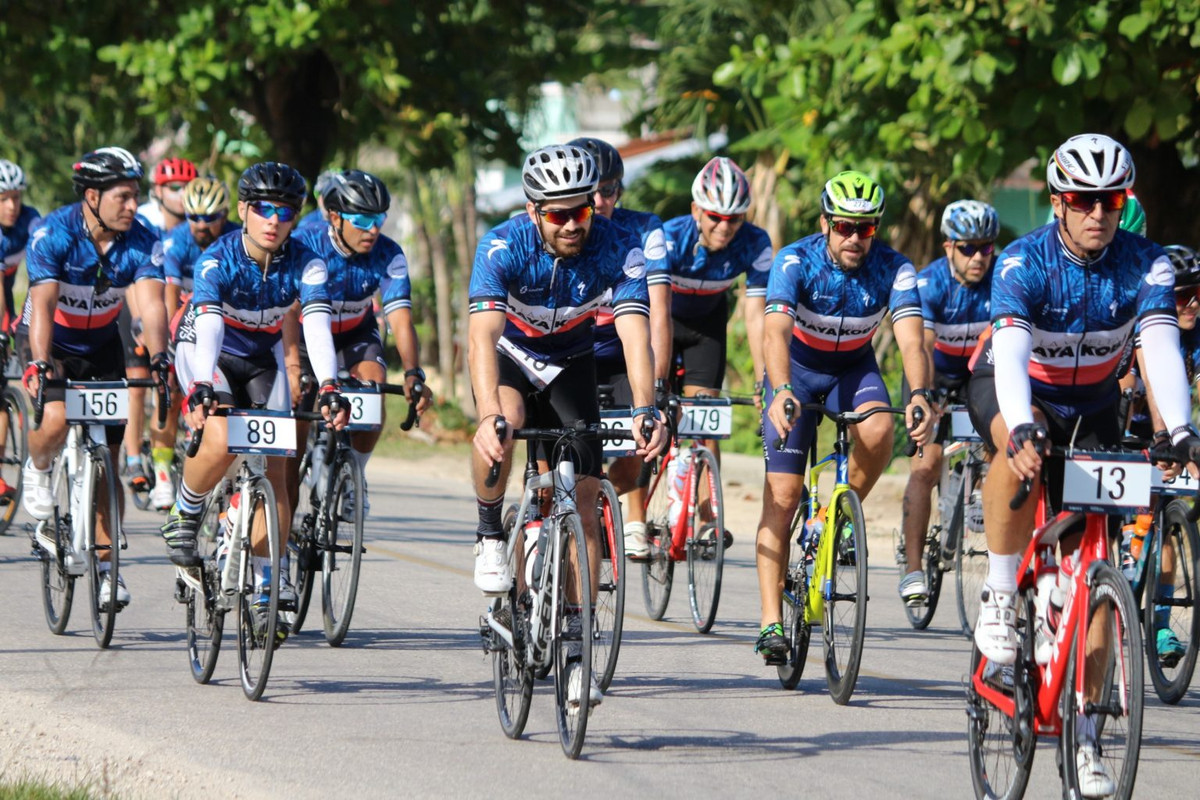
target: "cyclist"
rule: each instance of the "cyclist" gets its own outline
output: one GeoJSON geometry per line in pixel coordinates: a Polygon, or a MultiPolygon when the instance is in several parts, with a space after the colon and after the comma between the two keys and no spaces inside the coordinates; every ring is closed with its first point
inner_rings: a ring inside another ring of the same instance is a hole
{"type": "MultiPolygon", "coordinates": [[[[25,173],[16,163],[0,159],[0,262],[3,266],[3,313],[0,319],[0,353],[6,363],[9,354],[10,336],[18,317],[13,292],[19,267],[25,255],[25,249],[35,223],[42,218],[36,208],[23,204],[23,193],[27,186],[25,173]]],[[[4,456],[8,433],[8,414],[0,414],[0,457],[4,456]]],[[[12,501],[15,490],[0,476],[0,505],[6,505],[12,501]]],[[[6,364],[0,362],[0,380],[4,380],[3,373],[6,364]]]]}
{"type": "MultiPolygon", "coordinates": [[[[147,361],[157,381],[168,379],[161,245],[156,236],[135,219],[142,166],[133,155],[120,147],[104,147],[88,153],[74,166],[73,185],[82,201],[53,211],[30,240],[27,259],[30,286],[18,332],[18,345],[28,364],[23,381],[31,397],[36,397],[41,379],[120,380],[126,373],[116,322],[127,288],[132,285],[142,302],[145,339],[154,355],[147,361]]],[[[24,509],[37,521],[50,518],[54,505],[50,483],[51,460],[61,451],[68,433],[63,389],[46,389],[42,426],[28,433],[29,455],[25,465],[24,509]]],[[[106,427],[107,440],[116,463],[123,427],[106,427]]],[[[106,553],[101,554],[100,570],[106,573],[99,592],[102,598],[110,592],[106,553]]],[[[130,596],[119,574],[118,604],[128,605],[130,596]]],[[[39,536],[39,545],[53,553],[54,542],[39,536]]],[[[110,544],[108,530],[96,533],[99,544],[110,544]]]]}
{"type": "MultiPolygon", "coordinates": [[[[165,158],[156,165],[152,177],[151,200],[138,208],[139,220],[164,240],[168,233],[181,226],[186,214],[183,204],[183,194],[187,184],[197,176],[196,167],[190,160],[179,158],[165,158]]],[[[129,418],[124,439],[126,459],[125,472],[131,489],[137,493],[150,490],[149,480],[144,471],[141,454],[146,431],[145,388],[131,387],[129,391],[129,418]]],[[[149,376],[147,351],[140,341],[142,324],[140,307],[135,296],[122,310],[118,323],[125,349],[126,372],[129,378],[143,379],[149,376]]]]}
{"type": "MultiPolygon", "coordinates": [[[[746,295],[743,303],[747,337],[756,376],[763,375],[763,313],[773,250],[768,233],[745,220],[752,200],[750,184],[745,174],[730,158],[714,157],[699,172],[693,180],[691,214],[673,218],[664,224],[667,252],[668,273],[648,273],[647,280],[652,286],[669,278],[672,284],[673,345],[675,353],[683,359],[683,396],[715,396],[723,384],[726,367],[726,335],[728,292],[739,275],[746,274],[746,295]]],[[[719,458],[719,449],[714,439],[701,442],[719,458]]],[[[687,469],[682,459],[676,459],[677,469],[687,469]]],[[[732,537],[726,531],[724,545],[729,546],[732,537]]]]}
{"type": "MultiPolygon", "coordinates": [[[[932,352],[933,377],[929,385],[939,392],[965,399],[966,383],[970,376],[968,363],[979,337],[990,321],[991,272],[994,261],[995,241],[999,233],[999,217],[993,206],[974,200],[960,200],[948,205],[943,214],[941,226],[945,256],[936,260],[918,274],[917,285],[921,300],[927,350],[932,352]]],[[[910,605],[923,605],[929,594],[923,567],[925,534],[929,521],[932,489],[941,479],[942,442],[948,433],[949,417],[943,417],[933,440],[910,460],[910,475],[903,498],[901,527],[907,560],[907,572],[899,584],[900,597],[910,605]]]]}
{"type": "MultiPolygon", "coordinates": [[[[191,297],[193,282],[193,267],[205,249],[223,234],[240,229],[240,225],[228,220],[229,192],[224,182],[212,177],[198,177],[188,183],[183,195],[183,205],[187,224],[174,227],[166,236],[163,241],[166,311],[172,334],[177,330],[186,302],[191,297]]],[[[161,511],[168,510],[175,503],[174,488],[170,472],[178,429],[178,417],[183,397],[175,388],[172,392],[172,407],[164,427],[152,424],[150,430],[152,462],[156,477],[150,498],[151,507],[161,511]]]]}
{"type": "Polygon", "coordinates": [[[297,233],[312,226],[322,230],[328,221],[324,197],[334,177],[339,172],[336,170],[325,170],[318,175],[314,184],[314,195],[317,208],[301,217],[296,226],[297,233]]]}
{"type": "MultiPolygon", "coordinates": [[[[379,178],[363,171],[349,170],[333,174],[322,198],[329,224],[319,227],[313,226],[297,232],[297,239],[326,262],[328,273],[328,287],[333,309],[332,328],[339,367],[358,380],[385,383],[388,373],[383,346],[372,308],[377,289],[382,291],[384,312],[396,340],[396,349],[405,368],[406,397],[411,401],[413,387],[418,381],[424,386],[425,374],[419,363],[419,343],[413,323],[407,260],[400,246],[381,232],[390,204],[389,190],[379,178]]],[[[380,431],[355,431],[351,437],[351,453],[365,473],[366,463],[380,435],[380,431]]],[[[418,400],[417,412],[426,410],[433,395],[427,388],[418,400]]],[[[364,512],[369,508],[364,482],[364,512]]],[[[309,361],[302,345],[302,361],[309,361]]],[[[297,434],[300,442],[306,438],[302,432],[297,434]]]]}
{"type": "MultiPolygon", "coordinates": [[[[486,594],[508,591],[513,579],[506,554],[501,517],[513,443],[496,435],[497,417],[518,428],[530,417],[547,426],[600,421],[596,387],[593,325],[599,307],[610,301],[625,357],[634,404],[634,429],[639,453],[651,458],[660,449],[663,429],[653,405],[654,398],[644,257],[638,236],[592,214],[598,171],[594,160],[584,147],[547,146],[527,156],[521,174],[527,200],[526,213],[502,223],[481,238],[469,286],[469,365],[480,421],[474,440],[473,471],[479,517],[474,575],[476,586],[486,594]],[[492,464],[501,464],[500,481],[494,489],[484,485],[492,464]],[[643,439],[640,427],[645,417],[656,420],[650,440],[643,439]],[[527,398],[536,404],[527,409],[527,398]]],[[[577,506],[582,509],[595,508],[602,461],[600,442],[594,440],[578,458],[577,506]]],[[[593,588],[599,564],[596,514],[582,513],[581,518],[587,541],[593,588]]],[[[582,706],[583,687],[568,677],[570,705],[582,706]]],[[[603,696],[594,678],[588,692],[588,707],[598,704],[603,696]]],[[[566,623],[578,625],[581,618],[572,615],[566,623]]]]}
{"type": "MultiPolygon", "coordinates": [[[[186,460],[176,503],[162,529],[172,564],[195,568],[202,562],[196,551],[196,534],[204,501],[235,459],[227,451],[225,418],[206,416],[218,407],[263,408],[276,411],[290,411],[291,401],[284,363],[281,327],[289,310],[298,298],[304,309],[303,332],[314,371],[320,383],[319,408],[338,430],[346,425],[347,413],[337,386],[326,265],[316,253],[289,238],[306,194],[305,181],[293,167],[274,162],[259,162],[244,170],[238,182],[238,213],[245,227],[222,236],[202,254],[194,274],[193,293],[176,336],[176,373],[188,399],[187,423],[195,430],[206,429],[197,456],[186,460]]],[[[263,591],[270,580],[266,542],[255,541],[253,561],[257,592],[253,602],[255,616],[261,623],[269,612],[269,598],[263,591]]],[[[291,520],[286,484],[286,458],[270,458],[266,464],[280,520],[291,520]]],[[[284,567],[279,575],[281,608],[293,609],[296,597],[284,567]]],[[[280,639],[289,633],[281,618],[280,639]]],[[[286,536],[287,524],[280,526],[281,536],[286,536]]]]}
{"type": "MultiPolygon", "coordinates": [[[[1000,255],[992,293],[992,333],[975,356],[969,390],[971,420],[993,454],[1003,442],[1005,467],[990,468],[982,485],[989,563],[974,640],[981,653],[996,664],[1013,664],[1017,653],[1016,608],[1017,569],[1032,528],[1044,448],[1048,444],[1090,447],[1117,445],[1121,432],[1117,416],[1118,394],[1115,373],[1135,328],[1143,344],[1145,373],[1173,442],[1187,461],[1196,461],[1200,442],[1188,424],[1189,407],[1174,304],[1172,266],[1160,246],[1117,227],[1136,173],[1130,153],[1112,138],[1095,133],[1073,136],[1057,148],[1047,163],[1047,181],[1057,221],[1016,240],[1000,255]],[[1009,502],[1026,479],[1035,487],[1021,509],[1010,510],[1009,502]]],[[[1086,716],[1079,721],[1084,731],[1076,765],[1084,797],[1111,795],[1114,781],[1091,745],[1086,716]]],[[[1077,533],[1060,540],[1065,563],[1079,542],[1077,533]]]]}
{"type": "MultiPolygon", "coordinates": [[[[763,505],[757,540],[757,569],[762,608],[761,630],[755,649],[770,666],[784,663],[789,649],[779,620],[790,525],[803,493],[807,449],[815,444],[816,413],[806,412],[793,422],[783,409],[788,398],[798,404],[823,401],[832,411],[860,411],[891,404],[870,340],[889,309],[911,392],[905,416],[906,426],[915,440],[925,443],[934,426],[928,383],[930,374],[915,269],[906,257],[874,239],[885,207],[883,188],[861,171],[844,171],[828,180],[821,195],[821,230],[780,250],[770,272],[765,316],[766,406],[762,415],[766,469],[763,505]],[[773,445],[776,435],[786,435],[784,450],[777,451],[773,445]],[[914,411],[919,408],[925,417],[914,427],[914,411]]],[[[893,426],[891,415],[876,415],[851,428],[854,444],[850,458],[850,484],[864,501],[892,454],[893,426]]]]}
{"type": "MultiPolygon", "coordinates": [[[[650,303],[651,347],[654,358],[654,375],[656,384],[665,386],[671,363],[671,283],[667,274],[665,242],[661,221],[656,215],[617,207],[623,193],[624,164],[619,152],[611,144],[595,138],[585,137],[573,140],[568,144],[586,149],[597,163],[599,181],[592,197],[596,214],[609,219],[640,237],[648,274],[661,276],[654,282],[647,281],[650,303]]],[[[608,476],[618,493],[627,495],[624,532],[626,556],[636,559],[649,557],[645,520],[645,490],[636,486],[642,460],[635,456],[615,460],[608,470],[608,476]]],[[[595,356],[598,383],[613,386],[613,400],[619,406],[633,406],[623,354],[611,307],[605,306],[600,309],[595,328],[595,356]]]]}

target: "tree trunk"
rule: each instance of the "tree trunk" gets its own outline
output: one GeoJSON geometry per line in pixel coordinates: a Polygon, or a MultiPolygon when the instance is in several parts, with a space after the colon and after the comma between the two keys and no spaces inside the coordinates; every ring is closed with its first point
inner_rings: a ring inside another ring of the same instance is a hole
{"type": "Polygon", "coordinates": [[[1161,244],[1187,244],[1192,247],[1200,238],[1200,216],[1182,211],[1196,209],[1200,204],[1200,168],[1185,168],[1175,142],[1136,143],[1129,146],[1136,169],[1136,183],[1134,189],[1146,212],[1148,237],[1161,244]]]}
{"type": "Polygon", "coordinates": [[[331,150],[336,135],[338,123],[337,106],[340,100],[338,71],[322,50],[315,50],[297,55],[285,66],[276,66],[268,73],[259,68],[251,72],[250,111],[269,136],[276,150],[267,157],[294,167],[311,181],[321,170],[331,150]]]}

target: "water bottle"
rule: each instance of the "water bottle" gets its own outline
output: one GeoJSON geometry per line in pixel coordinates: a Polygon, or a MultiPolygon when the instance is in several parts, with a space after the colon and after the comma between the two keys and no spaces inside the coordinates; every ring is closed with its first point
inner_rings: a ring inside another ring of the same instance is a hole
{"type": "Polygon", "coordinates": [[[524,562],[526,586],[535,588],[535,577],[540,578],[540,550],[539,543],[543,521],[536,518],[528,521],[524,529],[524,562]]]}
{"type": "MultiPolygon", "coordinates": [[[[238,519],[240,510],[240,493],[233,495],[223,523],[223,540],[226,552],[226,558],[221,569],[221,583],[222,591],[228,595],[236,593],[239,587],[239,564],[242,545],[241,537],[237,532],[238,519]]],[[[221,557],[218,551],[218,560],[221,557]]]]}
{"type": "Polygon", "coordinates": [[[311,487],[319,485],[324,466],[325,446],[323,442],[318,442],[313,450],[310,464],[310,468],[304,479],[305,484],[311,487]]]}
{"type": "Polygon", "coordinates": [[[1041,665],[1049,662],[1054,640],[1061,615],[1063,594],[1059,588],[1060,573],[1051,559],[1037,577],[1035,593],[1035,618],[1036,622],[1035,651],[1035,661],[1041,665]]]}
{"type": "Polygon", "coordinates": [[[1131,551],[1132,542],[1136,529],[1136,523],[1128,523],[1122,526],[1121,535],[1121,542],[1119,547],[1120,561],[1120,568],[1122,572],[1127,579],[1132,581],[1135,575],[1136,564],[1136,560],[1131,551]]]}
{"type": "Polygon", "coordinates": [[[671,531],[675,530],[684,507],[688,486],[688,478],[691,466],[692,452],[689,447],[678,452],[678,456],[672,460],[672,476],[668,487],[669,509],[669,524],[671,531]]]}
{"type": "Polygon", "coordinates": [[[1135,517],[1134,530],[1129,545],[1129,552],[1135,563],[1140,560],[1143,550],[1146,536],[1152,524],[1153,518],[1152,514],[1139,514],[1135,517]]]}

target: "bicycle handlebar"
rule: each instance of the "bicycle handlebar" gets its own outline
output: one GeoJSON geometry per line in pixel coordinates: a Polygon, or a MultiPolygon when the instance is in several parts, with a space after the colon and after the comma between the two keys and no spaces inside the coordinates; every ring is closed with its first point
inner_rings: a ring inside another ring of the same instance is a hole
{"type": "MultiPolygon", "coordinates": [[[[1101,448],[1085,450],[1055,446],[1050,446],[1044,454],[1042,466],[1044,470],[1046,459],[1064,459],[1069,460],[1080,454],[1128,454],[1134,451],[1124,448],[1118,448],[1107,450],[1101,448]]],[[[1009,503],[1010,510],[1015,511],[1021,508],[1029,498],[1033,487],[1033,479],[1026,478],[1022,480],[1009,503]]],[[[1154,461],[1172,461],[1179,464],[1179,458],[1155,458],[1154,461]]],[[[1190,513],[1200,514],[1200,504],[1196,504],[1190,513]]],[[[1142,450],[1146,457],[1150,460],[1149,452],[1142,450]]]]}
{"type": "MultiPolygon", "coordinates": [[[[804,403],[799,406],[802,411],[811,411],[816,412],[838,424],[858,424],[876,413],[905,414],[907,409],[887,406],[876,406],[861,412],[832,412],[824,404],[814,403],[804,403]]],[[[784,413],[790,421],[796,418],[797,404],[791,397],[784,401],[784,413]]],[[[910,436],[904,452],[909,458],[916,453],[920,447],[910,436]]],[[[914,409],[914,430],[924,419],[924,410],[918,407],[914,409]]],[[[782,451],[786,442],[786,435],[775,438],[774,447],[776,451],[782,451]]]]}
{"type": "Polygon", "coordinates": [[[44,414],[46,388],[64,389],[81,387],[85,389],[88,383],[108,383],[119,384],[127,388],[154,388],[159,392],[158,416],[160,427],[165,424],[169,407],[169,392],[165,383],[160,383],[152,379],[119,379],[111,381],[86,381],[67,379],[45,378],[45,369],[38,368],[38,390],[34,398],[33,409],[33,420],[35,429],[39,428],[44,414]]]}

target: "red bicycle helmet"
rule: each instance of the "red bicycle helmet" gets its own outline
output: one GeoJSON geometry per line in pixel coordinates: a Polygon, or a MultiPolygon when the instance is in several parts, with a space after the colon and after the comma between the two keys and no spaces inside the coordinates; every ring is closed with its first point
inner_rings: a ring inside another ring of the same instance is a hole
{"type": "Polygon", "coordinates": [[[168,158],[160,161],[153,171],[153,184],[158,185],[177,182],[187,183],[197,177],[197,168],[190,160],[179,158],[168,158]]]}

